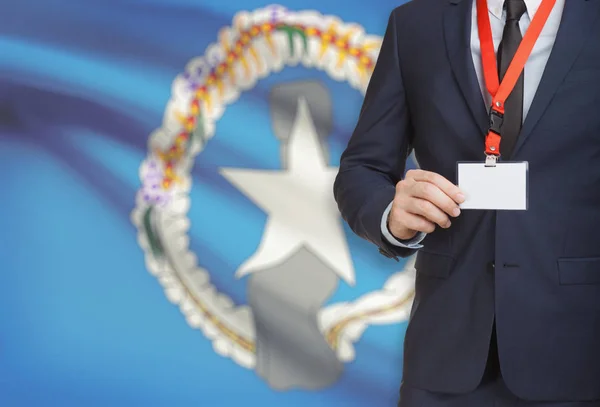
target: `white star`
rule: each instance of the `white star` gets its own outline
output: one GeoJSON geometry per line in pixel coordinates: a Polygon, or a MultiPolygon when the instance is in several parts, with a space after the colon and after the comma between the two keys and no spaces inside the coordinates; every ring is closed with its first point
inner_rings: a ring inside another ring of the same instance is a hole
{"type": "Polygon", "coordinates": [[[282,263],[303,246],[317,256],[351,286],[355,284],[355,277],[353,264],[337,207],[332,194],[332,187],[338,168],[328,166],[324,161],[316,131],[305,99],[301,97],[288,145],[288,170],[261,170],[237,168],[221,168],[221,174],[267,213],[268,217],[262,240],[256,252],[241,265],[236,273],[238,277],[282,263]]]}

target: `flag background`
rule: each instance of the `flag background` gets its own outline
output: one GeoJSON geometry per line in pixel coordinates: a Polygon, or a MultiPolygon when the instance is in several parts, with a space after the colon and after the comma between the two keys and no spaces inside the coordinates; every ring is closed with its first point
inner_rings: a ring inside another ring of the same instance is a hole
{"type": "MultiPolygon", "coordinates": [[[[247,405],[270,406],[395,406],[401,375],[404,323],[369,327],[356,346],[356,360],[345,365],[343,375],[333,386],[317,391],[302,390],[274,391],[256,373],[216,354],[210,341],[187,324],[178,308],[168,302],[158,282],[148,273],[130,216],[140,184],[139,167],[147,152],[148,135],[161,124],[173,80],[193,57],[200,56],[239,10],[253,10],[270,4],[256,0],[19,0],[0,4],[0,169],[3,176],[0,215],[0,405],[8,407],[35,406],[121,406],[210,407],[247,405]]],[[[235,278],[235,269],[257,248],[267,215],[219,175],[218,167],[280,168],[278,145],[270,127],[267,94],[275,84],[310,79],[321,81],[332,94],[334,126],[329,139],[331,163],[335,167],[356,121],[362,99],[359,92],[319,71],[296,66],[265,78],[228,108],[218,123],[218,134],[196,160],[191,198],[202,205],[192,205],[191,249],[198,254],[218,289],[226,293],[238,304],[247,303],[246,280],[235,278]]],[[[341,283],[330,303],[349,301],[381,287],[392,272],[402,266],[379,255],[374,247],[356,237],[345,227],[356,271],[356,286],[341,283]]],[[[389,12],[403,1],[284,0],[279,3],[292,10],[314,10],[360,24],[368,34],[383,35],[389,12]]]]}

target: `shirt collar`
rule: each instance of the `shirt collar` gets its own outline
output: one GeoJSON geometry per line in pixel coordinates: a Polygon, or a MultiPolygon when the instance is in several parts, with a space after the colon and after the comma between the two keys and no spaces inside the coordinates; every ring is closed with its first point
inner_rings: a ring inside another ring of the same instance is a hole
{"type": "MultiPolygon", "coordinates": [[[[503,12],[504,0],[487,0],[489,10],[493,15],[501,20],[503,12]]],[[[529,18],[532,19],[541,4],[542,0],[524,0],[529,18]]]]}

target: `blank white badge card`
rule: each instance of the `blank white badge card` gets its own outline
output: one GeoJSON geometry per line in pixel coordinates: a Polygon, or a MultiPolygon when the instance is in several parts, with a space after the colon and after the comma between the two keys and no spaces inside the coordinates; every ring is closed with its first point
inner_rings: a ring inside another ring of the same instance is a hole
{"type": "Polygon", "coordinates": [[[507,162],[505,163],[497,163],[493,166],[487,166],[483,163],[458,163],[458,185],[465,196],[465,202],[459,206],[463,209],[498,210],[527,210],[528,196],[528,162],[507,162]]]}

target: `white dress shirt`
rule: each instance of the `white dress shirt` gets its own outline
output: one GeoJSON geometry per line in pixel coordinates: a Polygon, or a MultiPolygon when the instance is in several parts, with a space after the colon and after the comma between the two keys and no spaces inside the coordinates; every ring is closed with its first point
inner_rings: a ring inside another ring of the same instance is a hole
{"type": "MultiPolygon", "coordinates": [[[[523,120],[526,117],[536,92],[556,38],[566,0],[557,0],[555,5],[526,63],[524,70],[524,85],[523,120]]],[[[471,34],[470,47],[475,70],[486,106],[490,108],[492,97],[487,91],[483,74],[479,36],[478,32],[476,0],[473,0],[471,27],[471,34]]],[[[494,45],[496,52],[501,41],[506,19],[506,12],[504,8],[504,0],[487,0],[494,45]]],[[[386,239],[395,246],[417,249],[422,247],[421,242],[425,237],[426,233],[419,233],[411,240],[402,242],[394,238],[387,227],[387,220],[392,204],[391,202],[384,212],[381,223],[381,230],[386,239]]],[[[519,22],[521,33],[524,35],[533,17],[541,4],[542,0],[524,0],[528,11],[522,16],[519,22]]]]}

